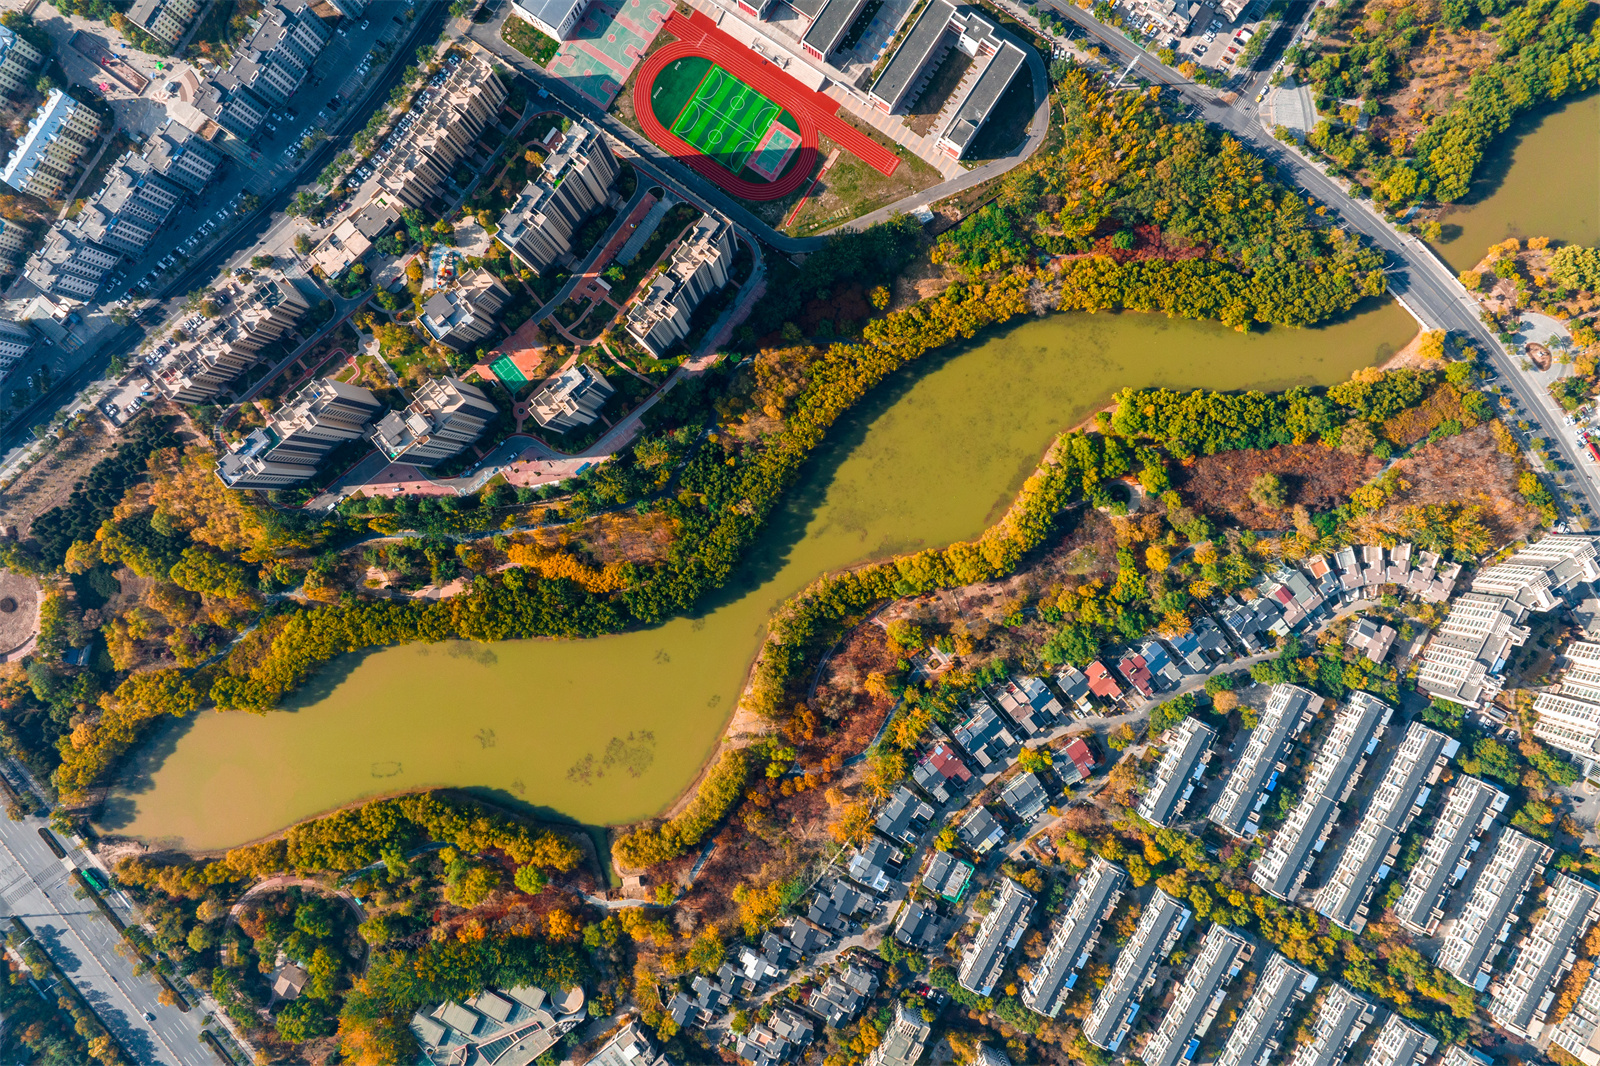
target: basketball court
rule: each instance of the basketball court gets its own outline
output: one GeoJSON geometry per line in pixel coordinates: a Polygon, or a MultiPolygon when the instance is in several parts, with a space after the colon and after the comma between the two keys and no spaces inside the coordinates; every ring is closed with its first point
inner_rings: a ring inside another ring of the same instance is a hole
{"type": "Polygon", "coordinates": [[[620,89],[644,55],[662,25],[673,11],[673,0],[607,0],[590,4],[573,30],[573,38],[563,43],[546,67],[547,72],[559,78],[603,109],[608,109],[620,89]]]}

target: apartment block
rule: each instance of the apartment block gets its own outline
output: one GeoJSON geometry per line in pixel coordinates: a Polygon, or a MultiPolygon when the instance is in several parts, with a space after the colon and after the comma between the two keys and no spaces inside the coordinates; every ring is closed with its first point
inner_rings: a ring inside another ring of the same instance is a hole
{"type": "Polygon", "coordinates": [[[1128,882],[1127,873],[1096,855],[1078,880],[1070,903],[1052,930],[1045,953],[1034,965],[1034,977],[1025,985],[1021,998],[1026,1007],[1050,1019],[1057,1016],[1097,941],[1102,924],[1115,908],[1128,882]]]}
{"type": "Polygon", "coordinates": [[[1569,664],[1558,690],[1543,692],[1536,697],[1534,707],[1537,717],[1534,732],[1536,737],[1583,760],[1593,760],[1600,756],[1600,644],[1574,642],[1562,652],[1569,664]]]}
{"type": "Polygon", "coordinates": [[[1437,1039],[1427,1032],[1406,1021],[1397,1014],[1391,1013],[1380,1030],[1373,1044],[1366,1061],[1366,1066],[1422,1066],[1433,1054],[1437,1047],[1437,1039]]]}
{"type": "Polygon", "coordinates": [[[1177,1066],[1181,1062],[1192,1061],[1199,1042],[1209,1030],[1226,996],[1228,988],[1253,955],[1254,942],[1246,936],[1218,924],[1212,924],[1169,1009],[1165,1012],[1157,1029],[1138,1056],[1145,1066],[1177,1066]]]}
{"type": "Polygon", "coordinates": [[[153,239],[188,195],[185,190],[152,171],[147,161],[129,152],[111,166],[105,184],[89,198],[76,220],[82,233],[96,244],[133,258],[141,257],[153,239]]]}
{"type": "Polygon", "coordinates": [[[1595,536],[1550,534],[1518,551],[1505,562],[1486,568],[1473,578],[1472,591],[1500,596],[1513,600],[1528,610],[1541,612],[1550,610],[1562,603],[1566,594],[1581,583],[1600,580],[1600,560],[1597,556],[1595,536]]]}
{"type": "Polygon", "coordinates": [[[1365,1031],[1377,1018],[1379,1008],[1369,1000],[1341,984],[1335,983],[1327,990],[1317,1011],[1313,1024],[1311,1042],[1299,1046],[1290,1062],[1290,1066],[1336,1066],[1343,1061],[1365,1031]]]}
{"type": "Polygon", "coordinates": [[[1034,897],[1008,878],[1002,878],[1001,888],[990,912],[984,917],[977,936],[964,952],[957,976],[961,986],[980,996],[988,996],[1002,973],[1007,959],[1026,931],[1035,905],[1034,897]]]}
{"type": "Polygon", "coordinates": [[[0,180],[17,192],[57,200],[66,193],[79,165],[90,152],[104,126],[101,116],[91,108],[58,89],[52,89],[43,104],[31,119],[0,172],[0,180]]]}
{"type": "Polygon", "coordinates": [[[150,171],[165,180],[194,194],[200,194],[213,178],[222,160],[222,155],[205,140],[179,123],[169,120],[163,127],[149,138],[144,156],[150,171]]]}
{"type": "Polygon", "coordinates": [[[32,234],[29,229],[13,221],[0,219],[0,274],[13,272],[31,246],[32,234]]]}
{"type": "Polygon", "coordinates": [[[595,125],[574,121],[562,134],[557,149],[546,158],[539,178],[528,182],[510,209],[502,217],[495,237],[521,261],[540,275],[566,258],[573,249],[574,238],[586,219],[609,200],[619,168],[608,142],[595,125]]]}
{"type": "Polygon", "coordinates": [[[261,12],[260,21],[252,35],[236,53],[230,71],[239,84],[273,108],[285,105],[307,78],[317,57],[331,38],[331,33],[312,9],[310,0],[275,0],[261,12]]]}
{"type": "Polygon", "coordinates": [[[1553,849],[1513,829],[1505,828],[1502,832],[1490,859],[1478,878],[1464,910],[1451,929],[1435,961],[1443,969],[1480,992],[1487,986],[1494,958],[1516,916],[1516,911],[1533,879],[1552,859],[1553,849]]]}
{"type": "Polygon", "coordinates": [[[1360,933],[1367,921],[1367,905],[1376,886],[1389,875],[1399,851],[1400,836],[1426,803],[1431,785],[1460,746],[1458,741],[1415,721],[1409,727],[1365,810],[1358,828],[1342,850],[1335,872],[1315,896],[1315,909],[1343,928],[1360,933]]]}
{"type": "Polygon", "coordinates": [[[260,362],[264,348],[287,338],[310,308],[309,302],[292,284],[263,280],[249,286],[237,285],[220,291],[216,296],[228,300],[224,313],[198,327],[193,337],[167,353],[153,370],[152,379],[163,394],[178,403],[201,403],[216,397],[231,381],[260,362]]]}
{"type": "Polygon", "coordinates": [[[1317,978],[1274,950],[1258,979],[1251,995],[1244,1003],[1217,1061],[1217,1066],[1256,1066],[1270,1055],[1276,1060],[1282,1026],[1295,1003],[1314,989],[1317,978]]]}
{"type": "Polygon", "coordinates": [[[31,350],[36,340],[34,332],[26,323],[0,318],[0,380],[22,358],[31,350]]]}
{"type": "Polygon", "coordinates": [[[1511,598],[1474,591],[1459,597],[1425,649],[1416,682],[1419,691],[1473,708],[1494,698],[1504,688],[1501,673],[1514,648],[1523,645],[1530,631],[1523,623],[1529,610],[1511,598]]]}
{"type": "Polygon", "coordinates": [[[442,82],[418,95],[411,118],[411,123],[378,171],[379,186],[403,205],[421,208],[444,191],[456,166],[471,152],[473,146],[495,117],[507,95],[507,89],[486,61],[476,56],[451,55],[442,82]]]}
{"type": "Polygon", "coordinates": [[[202,86],[194,101],[196,109],[219,128],[244,142],[252,140],[271,111],[271,106],[241,81],[232,70],[224,70],[212,75],[202,86]]]}
{"type": "Polygon", "coordinates": [[[1510,801],[1507,794],[1476,778],[1459,774],[1452,783],[1417,862],[1410,871],[1402,894],[1393,908],[1401,924],[1419,936],[1432,936],[1443,916],[1446,894],[1464,875],[1481,838],[1510,801]]]}
{"type": "Polygon", "coordinates": [[[1600,1066],[1600,972],[1591,972],[1570,1012],[1555,1028],[1550,1041],[1551,1045],[1562,1049],[1587,1066],[1600,1066]]]}
{"type": "Polygon", "coordinates": [[[1538,1036],[1554,998],[1556,984],[1577,959],[1574,948],[1597,917],[1600,889],[1564,873],[1558,873],[1550,880],[1543,915],[1517,947],[1513,968],[1495,984],[1488,1013],[1501,1027],[1531,1040],[1538,1036]]]}
{"type": "Polygon", "coordinates": [[[1310,770],[1303,781],[1301,798],[1275,835],[1254,869],[1252,879],[1269,893],[1281,899],[1292,901],[1311,869],[1337,819],[1341,807],[1360,780],[1368,757],[1376,748],[1394,709],[1366,692],[1353,691],[1336,714],[1332,728],[1319,747],[1310,770]]]}
{"type": "Polygon", "coordinates": [[[424,303],[419,322],[433,339],[457,351],[493,336],[499,330],[495,316],[510,299],[510,292],[487,270],[480,268],[461,276],[454,286],[434,292],[424,303]]]}
{"type": "Polygon", "coordinates": [[[586,364],[578,364],[550,378],[530,400],[530,410],[541,426],[563,432],[593,423],[614,389],[599,372],[586,364]]]}
{"type": "Polygon", "coordinates": [[[878,1045],[865,1059],[865,1066],[915,1066],[920,1062],[932,1033],[932,1026],[924,1021],[919,1010],[907,1008],[903,1002],[897,1002],[893,1019],[878,1045]]]}
{"type": "Polygon", "coordinates": [[[1178,943],[1188,925],[1192,912],[1163,891],[1157,890],[1145,907],[1134,933],[1118,954],[1110,978],[1100,991],[1083,1026],[1083,1035],[1092,1043],[1108,1051],[1117,1052],[1131,1028],[1143,995],[1154,981],[1156,969],[1178,943]]]}
{"type": "Polygon", "coordinates": [[[429,466],[455,456],[479,439],[487,428],[498,416],[498,409],[480,389],[453,376],[428,380],[420,386],[408,407],[402,412],[390,412],[377,420],[369,439],[392,461],[421,466],[429,466]]]}
{"type": "Polygon", "coordinates": [[[21,95],[32,91],[39,70],[44,62],[44,54],[8,28],[0,25],[0,91],[13,95],[21,95]]]}
{"type": "Polygon", "coordinates": [[[92,299],[106,275],[121,261],[118,253],[97,245],[84,235],[76,220],[57,223],[51,227],[42,246],[29,257],[23,271],[25,277],[43,292],[84,301],[92,299]]]}
{"type": "Polygon", "coordinates": [[[217,466],[218,477],[230,487],[243,489],[272,488],[298,483],[313,475],[318,465],[340,445],[362,437],[385,408],[369,390],[324,377],[313,382],[271,415],[266,426],[256,430],[222,457],[217,466]]]}
{"type": "Polygon", "coordinates": [[[1211,756],[1211,749],[1217,731],[1191,716],[1174,728],[1154,779],[1137,807],[1138,813],[1148,820],[1166,827],[1180,815],[1203,777],[1211,756]]]}
{"type": "Polygon", "coordinates": [[[1207,815],[1208,820],[1233,836],[1252,838],[1259,827],[1259,813],[1276,784],[1278,774],[1285,768],[1281,761],[1289,742],[1303,730],[1321,705],[1321,698],[1309,690],[1294,685],[1275,685],[1254,729],[1250,733],[1243,752],[1234,763],[1221,795],[1207,815]]]}
{"type": "Polygon", "coordinates": [[[732,223],[725,219],[707,214],[698,220],[688,235],[673,253],[669,266],[653,280],[649,289],[628,311],[628,330],[637,342],[658,359],[663,357],[680,341],[689,336],[693,312],[705,298],[728,284],[735,251],[732,223]]]}
{"type": "Polygon", "coordinates": [[[204,0],[136,0],[128,10],[126,17],[136,26],[170,46],[175,45],[182,39],[204,6],[204,0]]]}

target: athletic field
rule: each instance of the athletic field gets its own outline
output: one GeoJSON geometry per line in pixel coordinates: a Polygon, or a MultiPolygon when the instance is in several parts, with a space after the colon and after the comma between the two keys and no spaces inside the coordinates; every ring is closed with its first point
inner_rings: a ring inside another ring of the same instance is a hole
{"type": "MultiPolygon", "coordinates": [[[[738,175],[758,146],[764,146],[769,129],[780,119],[782,108],[717,65],[710,63],[681,110],[670,119],[670,130],[699,152],[719,163],[734,175],[738,175]]],[[[680,60],[691,70],[698,65],[680,60]]]]}

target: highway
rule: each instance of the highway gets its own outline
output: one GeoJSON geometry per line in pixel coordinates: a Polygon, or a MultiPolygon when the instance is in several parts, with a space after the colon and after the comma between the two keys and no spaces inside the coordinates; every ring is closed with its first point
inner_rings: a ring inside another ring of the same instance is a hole
{"type": "Polygon", "coordinates": [[[1536,435],[1550,441],[1563,469],[1555,478],[1562,488],[1576,495],[1580,509],[1591,514],[1600,513],[1600,490],[1594,466],[1584,461],[1574,436],[1565,432],[1565,414],[1543,388],[1527,379],[1493,333],[1482,322],[1478,305],[1441,260],[1420,239],[1397,230],[1374,210],[1368,201],[1352,198],[1346,189],[1295,148],[1277,140],[1263,122],[1252,97],[1267,80],[1267,74],[1255,73],[1233,104],[1214,91],[1187,80],[1118,31],[1102,24],[1077,6],[1045,0],[1058,13],[1119,57],[1134,75],[1169,88],[1194,107],[1207,123],[1219,126],[1278,167],[1280,176],[1326,205],[1346,228],[1362,235],[1387,254],[1389,290],[1425,328],[1447,330],[1474,345],[1482,353],[1536,435]]]}
{"type": "Polygon", "coordinates": [[[37,832],[47,823],[31,816],[20,821],[0,820],[0,915],[22,919],[136,1063],[181,1066],[216,1066],[218,1058],[200,1039],[201,1021],[207,1010],[198,1004],[187,1012],[159,1003],[160,986],[150,976],[135,976],[132,962],[116,951],[122,937],[90,901],[76,899],[69,861],[84,869],[92,865],[68,838],[56,837],[68,851],[67,860],[57,859],[37,832]]]}

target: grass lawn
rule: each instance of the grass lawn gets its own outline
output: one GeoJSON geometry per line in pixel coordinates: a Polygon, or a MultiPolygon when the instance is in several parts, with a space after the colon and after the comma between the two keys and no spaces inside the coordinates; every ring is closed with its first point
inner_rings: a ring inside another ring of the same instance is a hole
{"type": "Polygon", "coordinates": [[[512,15],[505,19],[501,32],[502,39],[541,67],[545,66],[554,56],[559,47],[559,43],[536,29],[516,16],[512,15]]]}
{"type": "MultiPolygon", "coordinates": [[[[859,128],[879,143],[900,155],[903,160],[892,175],[886,176],[848,152],[844,152],[815,188],[786,232],[797,237],[813,235],[939,184],[943,179],[939,172],[909,151],[891,142],[879,132],[852,121],[859,128]]],[[[824,141],[824,151],[831,150],[832,145],[824,141]]]]}

